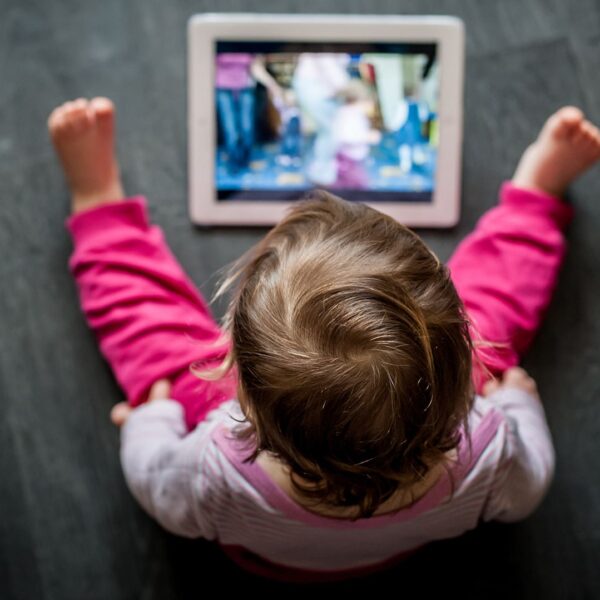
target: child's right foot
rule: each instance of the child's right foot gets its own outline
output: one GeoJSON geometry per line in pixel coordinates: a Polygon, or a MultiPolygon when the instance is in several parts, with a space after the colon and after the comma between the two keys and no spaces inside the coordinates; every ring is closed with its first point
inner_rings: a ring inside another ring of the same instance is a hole
{"type": "Polygon", "coordinates": [[[114,105],[108,98],[98,97],[89,101],[83,98],[64,103],[53,111],[48,120],[48,126],[51,137],[65,174],[72,196],[72,212],[76,213],[98,205],[123,199],[124,195],[119,173],[119,169],[114,149],[114,105]]]}
{"type": "Polygon", "coordinates": [[[600,157],[600,130],[584,118],[583,113],[577,108],[568,106],[560,109],[547,120],[538,138],[524,153],[511,182],[518,187],[544,192],[554,196],[562,196],[569,184],[597,161],[600,157]]]}

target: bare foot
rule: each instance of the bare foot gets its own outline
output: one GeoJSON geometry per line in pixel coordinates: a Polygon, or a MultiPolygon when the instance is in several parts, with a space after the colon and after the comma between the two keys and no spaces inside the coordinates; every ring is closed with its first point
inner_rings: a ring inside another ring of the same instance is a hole
{"type": "Polygon", "coordinates": [[[562,196],[568,185],[600,158],[600,130],[585,119],[583,113],[577,108],[568,106],[560,109],[547,120],[538,138],[524,153],[512,179],[513,184],[519,187],[543,192],[555,196],[562,196]]]}
{"type": "Polygon", "coordinates": [[[49,132],[63,169],[72,195],[72,212],[76,213],[107,202],[122,200],[124,195],[114,149],[114,105],[108,98],[97,97],[89,101],[83,98],[67,102],[53,110],[48,119],[49,132]]]}

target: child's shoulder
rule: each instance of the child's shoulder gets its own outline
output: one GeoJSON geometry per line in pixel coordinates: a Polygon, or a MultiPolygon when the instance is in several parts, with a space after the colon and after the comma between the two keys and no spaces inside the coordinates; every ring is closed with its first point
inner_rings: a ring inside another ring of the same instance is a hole
{"type": "Polygon", "coordinates": [[[487,398],[476,394],[475,396],[472,408],[468,418],[469,423],[469,427],[472,432],[476,430],[482,423],[485,419],[490,417],[492,412],[500,413],[502,419],[504,419],[504,415],[497,405],[496,405],[487,398]]]}
{"type": "Polygon", "coordinates": [[[487,435],[490,439],[488,445],[496,448],[498,463],[507,463],[529,461],[534,454],[544,448],[542,453],[550,458],[553,453],[552,443],[544,408],[540,398],[521,389],[505,387],[485,397],[477,395],[469,418],[469,425],[471,437],[483,436],[485,429],[490,429],[490,424],[494,422],[493,435],[487,435]]]}
{"type": "Polygon", "coordinates": [[[207,413],[205,417],[187,437],[190,452],[193,456],[194,463],[202,463],[205,471],[215,477],[220,473],[231,470],[232,462],[228,458],[230,453],[227,444],[222,441],[229,438],[232,430],[245,422],[244,415],[237,399],[233,398],[222,403],[207,413]]]}
{"type": "Polygon", "coordinates": [[[232,398],[223,402],[209,412],[201,423],[198,424],[196,430],[200,430],[206,433],[211,433],[220,428],[224,428],[229,430],[239,424],[246,421],[239,402],[236,398],[232,398]]]}

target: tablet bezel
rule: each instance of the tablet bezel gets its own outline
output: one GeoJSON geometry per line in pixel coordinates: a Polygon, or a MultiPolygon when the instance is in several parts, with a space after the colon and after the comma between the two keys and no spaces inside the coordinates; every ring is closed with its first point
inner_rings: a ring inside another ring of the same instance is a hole
{"type": "Polygon", "coordinates": [[[440,77],[439,118],[439,141],[436,176],[431,202],[421,203],[374,201],[363,202],[411,227],[450,227],[457,224],[460,214],[460,174],[462,154],[464,58],[464,24],[459,18],[440,16],[346,15],[222,14],[195,14],[188,20],[188,48],[189,214],[193,223],[200,225],[244,225],[269,226],[277,223],[296,201],[238,201],[234,200],[218,201],[215,180],[216,123],[214,101],[214,81],[215,49],[217,41],[281,41],[285,31],[285,41],[370,42],[384,41],[437,44],[440,77]],[[206,81],[212,82],[207,90],[206,81]]]}

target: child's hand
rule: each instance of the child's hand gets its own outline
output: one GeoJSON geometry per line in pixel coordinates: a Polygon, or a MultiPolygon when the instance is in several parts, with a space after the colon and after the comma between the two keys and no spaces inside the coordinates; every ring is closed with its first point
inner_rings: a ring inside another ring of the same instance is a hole
{"type": "Polygon", "coordinates": [[[526,371],[520,367],[513,367],[504,372],[502,381],[495,379],[490,380],[485,383],[483,387],[483,395],[488,396],[502,388],[510,388],[512,387],[520,389],[528,393],[539,397],[536,381],[530,377],[526,371]]]}
{"type": "MultiPolygon", "coordinates": [[[[117,426],[120,427],[124,424],[134,409],[126,402],[120,402],[113,407],[110,414],[111,421],[117,426]]],[[[171,386],[171,382],[167,379],[162,379],[155,382],[151,388],[148,397],[148,402],[157,399],[164,399],[169,397],[171,386]]]]}

